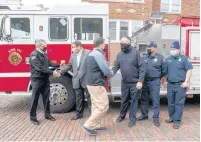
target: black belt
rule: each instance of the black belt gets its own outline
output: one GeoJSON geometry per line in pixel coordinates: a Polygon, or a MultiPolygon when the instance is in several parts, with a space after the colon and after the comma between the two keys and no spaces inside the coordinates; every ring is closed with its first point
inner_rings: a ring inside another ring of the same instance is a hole
{"type": "Polygon", "coordinates": [[[175,85],[179,85],[183,83],[185,81],[181,81],[179,82],[167,82],[170,84],[175,85]]]}

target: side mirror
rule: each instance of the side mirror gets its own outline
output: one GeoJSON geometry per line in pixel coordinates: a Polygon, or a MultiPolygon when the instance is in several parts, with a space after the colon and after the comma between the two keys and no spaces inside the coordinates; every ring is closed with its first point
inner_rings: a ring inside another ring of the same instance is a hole
{"type": "Polygon", "coordinates": [[[4,23],[4,33],[6,37],[9,36],[11,36],[11,28],[10,17],[6,17],[4,23]]]}

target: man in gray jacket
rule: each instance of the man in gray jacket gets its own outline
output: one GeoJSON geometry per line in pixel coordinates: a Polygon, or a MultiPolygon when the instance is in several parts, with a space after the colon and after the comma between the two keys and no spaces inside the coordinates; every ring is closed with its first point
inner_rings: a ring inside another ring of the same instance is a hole
{"type": "Polygon", "coordinates": [[[97,130],[106,130],[106,128],[105,127],[101,127],[101,119],[103,118],[109,107],[109,101],[107,92],[104,86],[105,86],[107,76],[113,77],[113,71],[108,66],[105,56],[104,57],[105,51],[105,41],[103,38],[99,38],[94,41],[94,47],[93,51],[89,54],[86,60],[87,78],[87,87],[91,96],[92,109],[91,110],[91,115],[88,120],[87,120],[83,126],[84,130],[91,135],[97,135],[96,129],[97,130]]]}
{"type": "Polygon", "coordinates": [[[75,88],[76,100],[76,116],[72,117],[71,120],[75,120],[79,119],[83,117],[84,109],[84,92],[85,92],[88,103],[88,106],[90,110],[91,106],[90,96],[87,89],[86,84],[86,69],[85,62],[86,58],[90,52],[90,50],[84,49],[81,42],[80,41],[76,41],[72,43],[72,48],[73,54],[72,54],[70,59],[69,64],[65,65],[61,70],[61,73],[63,73],[67,72],[72,69],[73,73],[74,74],[72,80],[74,90],[75,88]]]}

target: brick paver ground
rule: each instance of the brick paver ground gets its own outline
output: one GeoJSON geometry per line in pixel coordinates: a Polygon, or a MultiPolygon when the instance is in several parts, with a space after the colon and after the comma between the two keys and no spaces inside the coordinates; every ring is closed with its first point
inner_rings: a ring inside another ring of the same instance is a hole
{"type": "MultiPolygon", "coordinates": [[[[86,121],[89,115],[89,111],[85,109],[84,119],[79,120],[75,121],[71,121],[70,118],[74,115],[73,111],[69,113],[63,114],[52,114],[56,118],[55,122],[48,121],[44,119],[43,112],[39,111],[38,118],[41,123],[38,127],[30,123],[28,114],[29,108],[30,96],[22,96],[18,95],[16,96],[0,95],[0,141],[155,141],[200,141],[200,105],[199,96],[194,98],[193,100],[187,100],[184,110],[182,125],[178,130],[173,129],[172,124],[168,124],[164,123],[164,119],[168,118],[167,105],[167,100],[163,98],[161,105],[161,112],[160,116],[161,126],[158,128],[154,126],[151,118],[152,116],[152,111],[150,107],[149,119],[141,122],[137,122],[136,126],[132,128],[128,128],[128,115],[123,123],[116,123],[116,119],[118,115],[120,104],[118,103],[110,105],[110,110],[104,118],[102,122],[108,128],[108,132],[98,132],[98,136],[89,136],[82,128],[83,123],[86,121]]],[[[140,115],[139,110],[136,116],[140,115]]]]}

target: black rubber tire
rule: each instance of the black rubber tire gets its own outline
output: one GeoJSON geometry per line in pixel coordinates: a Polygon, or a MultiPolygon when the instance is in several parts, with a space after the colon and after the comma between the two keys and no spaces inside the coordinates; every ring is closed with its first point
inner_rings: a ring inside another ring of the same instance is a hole
{"type": "MultiPolygon", "coordinates": [[[[58,106],[54,105],[50,105],[50,109],[51,113],[65,113],[71,110],[75,105],[75,94],[74,90],[72,86],[72,78],[69,76],[62,76],[58,78],[56,77],[50,76],[50,83],[59,83],[61,84],[66,88],[68,93],[68,97],[65,103],[61,105],[58,106]]],[[[39,105],[42,110],[44,110],[44,104],[43,106],[42,96],[40,95],[39,101],[39,105]]]]}

